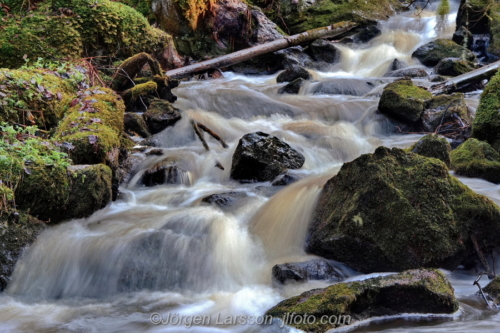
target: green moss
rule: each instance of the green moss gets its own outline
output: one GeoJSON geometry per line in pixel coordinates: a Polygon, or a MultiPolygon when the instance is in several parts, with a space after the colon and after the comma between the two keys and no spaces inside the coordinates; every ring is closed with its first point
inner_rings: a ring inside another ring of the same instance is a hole
{"type": "Polygon", "coordinates": [[[145,17],[151,20],[153,19],[151,8],[152,4],[152,0],[122,0],[118,1],[133,8],[140,13],[145,17]]]}
{"type": "Polygon", "coordinates": [[[0,113],[0,121],[18,123],[26,125],[36,125],[40,128],[45,129],[50,129],[54,127],[63,116],[66,110],[66,106],[73,97],[77,90],[80,79],[76,79],[76,75],[84,77],[80,72],[76,73],[70,69],[63,72],[70,77],[64,80],[56,71],[44,69],[30,69],[14,70],[0,69],[0,113]]]}
{"type": "Polygon", "coordinates": [[[489,142],[497,152],[500,152],[500,114],[498,110],[500,110],[500,71],[489,82],[481,95],[480,101],[472,127],[472,136],[480,140],[489,142]]]}
{"type": "Polygon", "coordinates": [[[289,325],[307,332],[323,332],[347,324],[351,324],[350,320],[330,324],[327,320],[322,322],[321,318],[333,316],[349,316],[361,320],[372,316],[391,315],[407,312],[412,313],[452,313],[457,311],[459,307],[452,287],[443,274],[436,270],[411,270],[399,274],[353,282],[336,284],[324,289],[315,289],[304,293],[298,296],[285,300],[266,312],[266,314],[282,319],[289,325]],[[290,316],[299,317],[306,315],[311,321],[296,323],[290,316]]]}
{"type": "Polygon", "coordinates": [[[450,159],[451,146],[449,142],[445,139],[435,134],[431,134],[423,137],[411,147],[408,150],[408,151],[424,156],[438,159],[445,163],[449,168],[451,164],[450,159]]]}
{"type": "Polygon", "coordinates": [[[390,17],[401,5],[398,1],[392,0],[375,1],[355,0],[347,1],[325,0],[320,0],[309,6],[302,0],[298,4],[294,4],[290,1],[281,0],[276,2],[269,8],[269,3],[262,1],[258,1],[255,3],[263,8],[268,8],[265,12],[268,17],[282,29],[290,34],[294,34],[326,26],[343,21],[349,21],[356,22],[362,25],[374,24],[376,20],[384,20],[390,17]]]}
{"type": "Polygon", "coordinates": [[[78,164],[96,164],[100,163],[115,164],[116,151],[121,145],[120,139],[123,129],[124,105],[123,100],[110,89],[98,87],[93,87],[81,93],[80,98],[72,102],[74,105],[67,111],[67,115],[62,121],[58,127],[55,136],[59,140],[71,143],[74,147],[69,153],[74,162],[78,164]]]}
{"type": "Polygon", "coordinates": [[[462,46],[457,44],[451,40],[445,39],[438,39],[418,48],[412,55],[422,62],[425,66],[436,66],[442,59],[449,58],[465,58],[464,60],[475,62],[476,61],[476,57],[474,53],[462,46]]]}
{"type": "Polygon", "coordinates": [[[379,108],[380,112],[400,120],[412,122],[416,122],[421,116],[428,101],[432,99],[433,95],[425,89],[415,86],[410,79],[401,79],[389,84],[385,87],[379,103],[379,108]]]}
{"type": "Polygon", "coordinates": [[[162,51],[173,42],[168,34],[150,26],[145,17],[132,8],[121,3],[105,0],[89,0],[55,1],[46,0],[40,2],[38,6],[26,13],[27,7],[17,11],[2,24],[0,38],[0,67],[16,68],[25,62],[22,58],[25,53],[31,60],[40,57],[48,59],[74,59],[81,58],[84,53],[88,55],[97,55],[108,54],[117,57],[127,57],[143,51],[151,53],[162,51]]]}
{"type": "Polygon", "coordinates": [[[482,142],[476,139],[471,138],[454,150],[451,155],[452,166],[456,173],[456,174],[471,177],[479,177],[494,183],[500,183],[500,154],[493,149],[487,142],[482,142]]]}
{"type": "Polygon", "coordinates": [[[499,240],[495,235],[500,231],[500,209],[488,199],[475,193],[449,174],[446,165],[437,159],[424,157],[395,148],[391,150],[380,146],[374,154],[363,155],[352,162],[344,164],[340,172],[326,183],[318,203],[316,213],[310,227],[307,251],[311,253],[343,262],[362,272],[385,271],[397,271],[420,267],[437,267],[454,268],[461,263],[477,255],[470,238],[471,233],[477,238],[484,251],[488,252],[498,244],[499,240]],[[363,221],[362,226],[353,219],[358,215],[363,221]]]}
{"type": "Polygon", "coordinates": [[[500,304],[500,276],[497,276],[483,289],[485,293],[487,293],[492,299],[495,302],[496,306],[500,304]]]}

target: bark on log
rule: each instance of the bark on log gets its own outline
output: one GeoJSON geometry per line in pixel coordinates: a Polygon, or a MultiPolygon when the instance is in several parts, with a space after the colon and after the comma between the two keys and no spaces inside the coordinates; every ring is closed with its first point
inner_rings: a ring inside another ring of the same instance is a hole
{"type": "Polygon", "coordinates": [[[477,83],[485,79],[489,79],[497,72],[500,67],[500,61],[498,61],[472,71],[449,79],[441,83],[434,85],[429,88],[430,92],[436,95],[444,94],[448,94],[452,92],[466,87],[472,84],[477,83]]]}
{"type": "Polygon", "coordinates": [[[299,45],[323,37],[333,37],[345,33],[358,25],[352,22],[341,22],[336,24],[321,28],[311,30],[295,35],[279,39],[266,43],[242,50],[226,55],[184,67],[165,72],[167,76],[173,78],[183,78],[192,74],[222,67],[226,67],[251,59],[255,57],[286,48],[299,45]]]}

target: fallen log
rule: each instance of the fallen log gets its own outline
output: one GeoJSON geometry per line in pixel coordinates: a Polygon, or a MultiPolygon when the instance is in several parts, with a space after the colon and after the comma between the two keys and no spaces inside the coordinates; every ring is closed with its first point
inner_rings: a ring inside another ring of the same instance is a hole
{"type": "Polygon", "coordinates": [[[336,36],[346,32],[357,26],[357,24],[352,22],[341,22],[336,24],[321,28],[311,30],[295,35],[279,39],[266,43],[208,60],[184,67],[167,71],[166,74],[168,77],[177,79],[186,77],[192,74],[222,67],[230,66],[251,59],[255,57],[286,48],[299,45],[319,38],[336,36]]]}
{"type": "Polygon", "coordinates": [[[500,67],[500,61],[498,61],[472,71],[449,79],[441,83],[434,85],[430,87],[429,91],[435,95],[448,94],[454,91],[465,88],[473,84],[481,82],[482,80],[491,78],[497,72],[500,67]]]}

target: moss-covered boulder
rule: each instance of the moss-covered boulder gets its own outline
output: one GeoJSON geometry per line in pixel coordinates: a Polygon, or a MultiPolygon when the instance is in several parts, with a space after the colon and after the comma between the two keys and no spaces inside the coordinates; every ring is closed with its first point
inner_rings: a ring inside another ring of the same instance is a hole
{"type": "Polygon", "coordinates": [[[394,148],[378,147],[374,154],[366,154],[351,162],[344,164],[338,174],[327,182],[320,197],[309,231],[306,247],[307,252],[343,262],[361,272],[399,271],[421,267],[440,267],[452,269],[462,263],[466,264],[476,258],[476,251],[471,240],[472,235],[476,238],[483,251],[487,253],[500,244],[500,208],[487,198],[475,193],[457,179],[449,175],[447,167],[443,162],[394,148]]]}
{"type": "Polygon", "coordinates": [[[441,95],[433,97],[426,105],[419,124],[419,130],[427,132],[432,132],[439,131],[445,134],[448,132],[465,132],[468,136],[470,133],[470,127],[473,118],[465,101],[465,97],[463,93],[454,93],[450,95],[441,95]]]}
{"type": "Polygon", "coordinates": [[[362,0],[343,1],[338,0],[299,1],[297,2],[284,0],[276,1],[270,5],[264,0],[259,0],[254,3],[262,8],[266,8],[265,13],[269,17],[284,31],[290,34],[294,34],[344,21],[351,21],[359,24],[359,28],[349,33],[351,35],[363,31],[365,27],[376,25],[378,20],[384,20],[390,17],[401,7],[401,3],[395,0],[368,1],[362,0]]]}
{"type": "Polygon", "coordinates": [[[385,87],[380,100],[378,108],[380,112],[401,121],[413,123],[420,119],[421,116],[428,101],[433,97],[431,93],[424,89],[414,85],[410,79],[401,79],[389,84],[385,87]]]}
{"type": "Polygon", "coordinates": [[[466,48],[462,46],[457,44],[451,40],[445,39],[438,39],[422,46],[413,52],[412,57],[414,57],[421,61],[425,66],[433,67],[437,65],[442,59],[447,58],[462,58],[462,56],[465,56],[465,60],[470,61],[476,61],[476,57],[474,53],[466,48]]]}
{"type": "Polygon", "coordinates": [[[408,151],[414,153],[427,157],[434,158],[438,159],[442,161],[450,168],[451,163],[450,158],[451,146],[449,142],[445,139],[435,134],[423,136],[421,139],[408,149],[408,151]]]}
{"type": "Polygon", "coordinates": [[[16,70],[0,69],[0,122],[8,122],[26,125],[36,125],[42,129],[52,129],[63,117],[69,103],[78,89],[79,85],[84,82],[84,76],[82,73],[70,66],[61,65],[59,72],[46,69],[30,69],[16,70]]]}
{"type": "Polygon", "coordinates": [[[266,314],[281,319],[283,323],[307,332],[322,333],[341,326],[352,325],[362,320],[374,317],[407,313],[436,314],[450,314],[456,312],[459,308],[452,286],[441,271],[432,270],[410,270],[398,274],[347,283],[339,283],[323,289],[314,289],[281,302],[266,312],[266,314]]]}
{"type": "Polygon", "coordinates": [[[434,69],[435,73],[441,75],[454,77],[460,75],[464,74],[473,70],[476,68],[473,62],[469,61],[465,61],[458,58],[445,58],[440,60],[434,69]]]}
{"type": "Polygon", "coordinates": [[[77,59],[85,55],[111,55],[121,57],[127,57],[139,52],[145,51],[149,53],[161,53],[166,49],[171,48],[172,40],[170,36],[161,30],[151,27],[143,15],[126,5],[108,0],[45,0],[38,1],[36,5],[28,6],[30,2],[12,1],[21,5],[12,8],[11,15],[5,18],[0,29],[0,67],[16,68],[24,63],[23,55],[27,55],[28,59],[35,60],[39,57],[46,59],[77,59]]]}
{"type": "Polygon", "coordinates": [[[100,87],[93,87],[79,93],[78,97],[71,101],[67,114],[58,126],[55,134],[55,138],[60,141],[68,142],[73,146],[69,150],[69,155],[75,164],[93,164],[104,163],[112,166],[118,164],[117,163],[123,128],[124,114],[125,107],[122,98],[109,89],[100,87]]]}
{"type": "Polygon", "coordinates": [[[4,290],[9,282],[17,261],[22,255],[26,248],[33,243],[38,235],[45,227],[45,223],[23,212],[10,216],[0,209],[0,292],[4,290]]]}
{"type": "Polygon", "coordinates": [[[497,184],[500,183],[500,154],[496,151],[486,142],[485,142],[472,138],[466,141],[451,153],[451,157],[452,167],[455,171],[457,175],[461,175],[469,177],[478,177],[497,184]]]}
{"type": "Polygon", "coordinates": [[[483,290],[497,306],[500,305],[500,276],[496,276],[487,286],[483,288],[483,290]]]}
{"type": "Polygon", "coordinates": [[[480,140],[489,142],[496,151],[500,152],[500,71],[489,82],[481,95],[480,101],[472,127],[472,136],[480,140]]]}

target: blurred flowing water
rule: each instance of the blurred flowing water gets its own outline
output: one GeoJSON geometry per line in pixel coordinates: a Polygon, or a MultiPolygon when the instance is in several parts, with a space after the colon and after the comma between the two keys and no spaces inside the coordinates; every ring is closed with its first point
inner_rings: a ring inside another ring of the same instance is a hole
{"type": "MultiPolygon", "coordinates": [[[[341,45],[341,61],[325,72],[311,71],[315,80],[306,84],[299,95],[277,95],[282,84],[276,84],[276,75],[255,77],[225,73],[225,78],[208,81],[183,82],[174,92],[179,98],[175,105],[183,111],[183,119],[158,135],[163,156],[149,156],[140,165],[128,183],[122,186],[123,197],[86,219],[71,221],[46,230],[19,262],[7,291],[0,295],[0,332],[285,332],[293,330],[275,325],[215,325],[218,317],[248,315],[259,316],[280,301],[310,289],[328,286],[326,282],[311,282],[278,287],[272,283],[271,269],[274,264],[312,259],[302,250],[307,228],[323,184],[337,173],[343,163],[375,150],[377,146],[407,147],[419,139],[418,135],[393,135],[388,132],[389,124],[385,117],[375,113],[383,86],[394,79],[382,77],[396,58],[412,66],[422,66],[410,57],[413,50],[436,37],[436,18],[431,10],[418,17],[410,13],[392,18],[379,24],[384,33],[367,44],[356,46],[341,45]],[[302,153],[307,158],[303,168],[289,172],[301,179],[286,187],[273,186],[269,183],[243,184],[230,180],[231,159],[239,139],[246,133],[261,131],[277,136],[302,153]],[[171,163],[184,171],[175,174],[176,185],[142,187],[140,180],[144,171],[159,162],[171,163]],[[168,314],[209,316],[211,325],[194,325],[189,328],[177,325],[154,325],[149,318],[155,311],[166,318],[168,314]],[[203,123],[221,136],[230,146],[224,150],[215,140],[209,139],[210,151],[206,153],[191,127],[190,119],[203,123]],[[208,194],[233,192],[234,203],[224,208],[202,202],[208,194]],[[226,170],[213,167],[219,162],[226,170]]],[[[443,317],[409,316],[367,322],[350,330],[357,332],[500,332],[500,314],[486,310],[472,285],[474,272],[446,272],[462,305],[458,314],[443,317]]],[[[500,203],[500,187],[479,179],[461,179],[472,189],[500,203]]],[[[347,280],[368,278],[375,275],[361,275],[338,263],[337,267],[347,280]]],[[[448,19],[449,31],[453,31],[455,15],[449,14],[448,19]]],[[[473,108],[477,105],[477,95],[467,100],[473,108]]]]}

